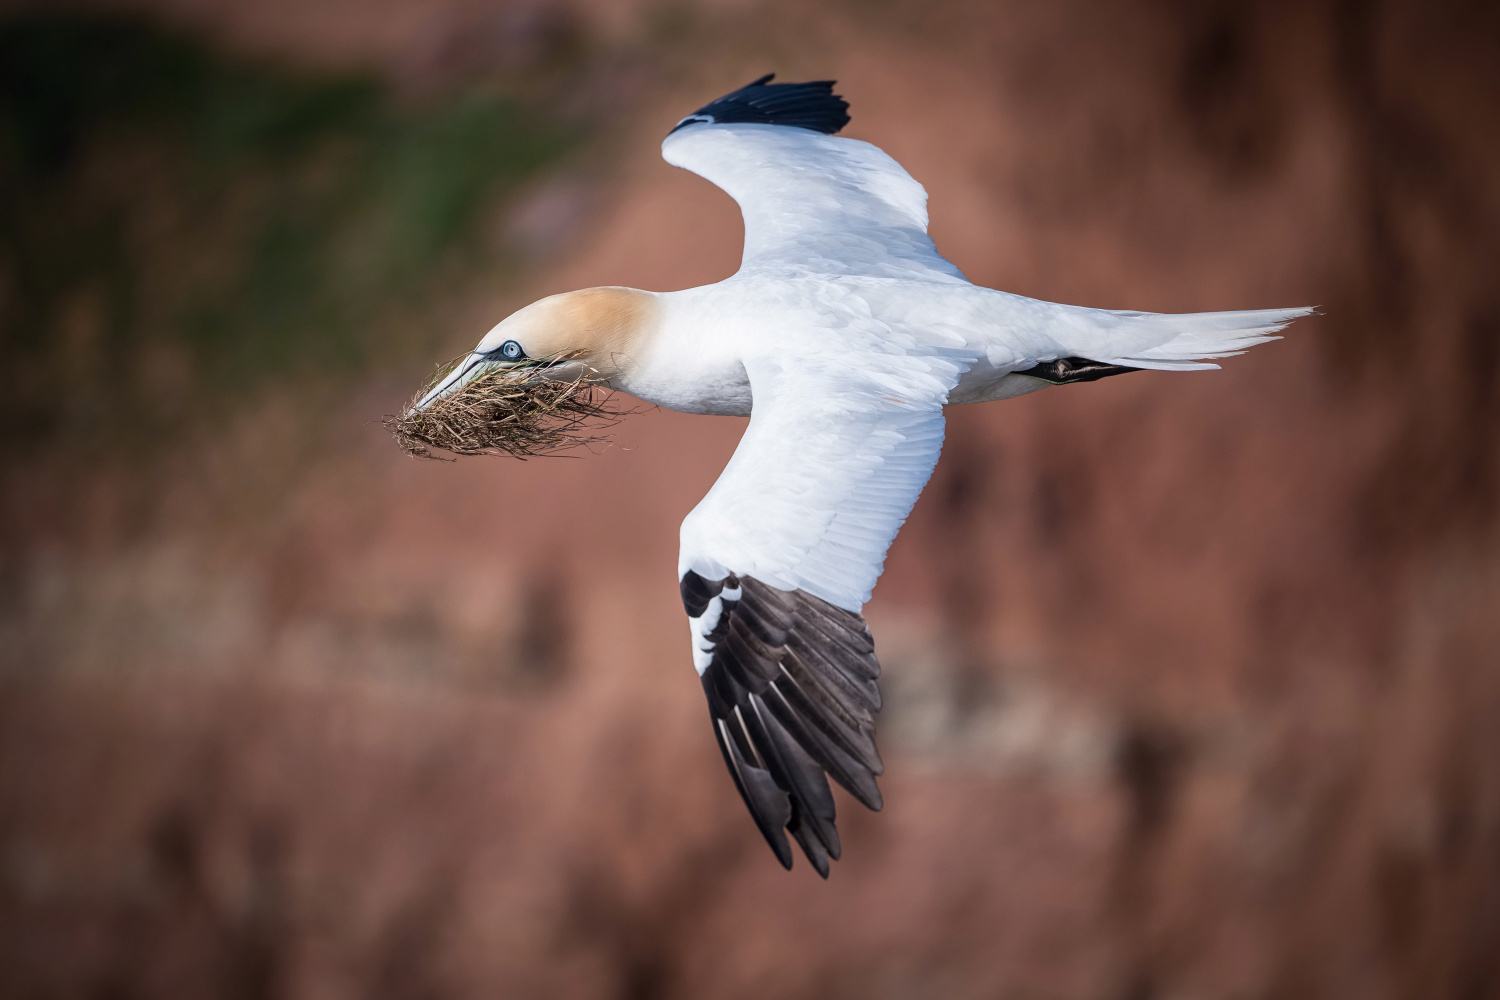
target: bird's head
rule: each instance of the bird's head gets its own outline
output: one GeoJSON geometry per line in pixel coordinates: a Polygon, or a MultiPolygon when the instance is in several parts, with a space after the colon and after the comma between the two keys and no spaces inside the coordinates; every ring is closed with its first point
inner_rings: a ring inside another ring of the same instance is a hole
{"type": "Polygon", "coordinates": [[[485,335],[470,355],[457,365],[414,406],[418,411],[480,376],[496,369],[526,372],[539,379],[570,382],[582,377],[609,384],[627,369],[654,329],[657,305],[653,293],[622,287],[597,287],[553,295],[531,303],[502,320],[485,335]]]}
{"type": "Polygon", "coordinates": [[[518,310],[491,329],[470,354],[459,361],[389,426],[408,452],[427,455],[429,446],[462,454],[505,452],[519,456],[549,453],[595,439],[574,432],[587,418],[608,413],[598,402],[598,389],[612,387],[639,359],[657,326],[658,303],[655,294],[623,287],[598,287],[549,296],[518,310]]]}

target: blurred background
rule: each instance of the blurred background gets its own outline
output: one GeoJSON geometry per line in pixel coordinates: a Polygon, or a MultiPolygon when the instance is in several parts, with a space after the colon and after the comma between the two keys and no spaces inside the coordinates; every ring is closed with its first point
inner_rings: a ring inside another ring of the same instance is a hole
{"type": "Polygon", "coordinates": [[[0,996],[23,998],[1099,998],[1486,998],[1500,990],[1500,7],[1476,1],[836,0],[123,0],[0,5],[0,996]],[[846,134],[880,143],[928,187],[937,245],[978,283],[1072,303],[1163,312],[1319,304],[1325,313],[1213,374],[1144,373],[951,412],[947,449],[867,611],[885,665],[883,814],[839,798],[846,855],[825,884],[803,863],[783,873],[747,817],[714,746],[675,588],[676,526],[722,469],[743,422],[645,410],[600,455],[527,462],[407,460],[379,426],[432,372],[511,310],[546,293],[605,283],[667,290],[722,279],[737,266],[741,221],[725,194],[659,160],[659,138],[692,108],[771,70],[786,80],[837,78],[855,119],[846,134]]]}

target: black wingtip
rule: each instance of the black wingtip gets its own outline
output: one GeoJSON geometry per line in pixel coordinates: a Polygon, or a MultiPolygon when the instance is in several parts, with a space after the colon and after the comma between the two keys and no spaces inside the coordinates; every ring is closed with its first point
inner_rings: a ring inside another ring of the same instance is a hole
{"type": "Polygon", "coordinates": [[[679,121],[672,132],[697,124],[763,124],[803,128],[826,134],[837,134],[850,120],[847,101],[832,92],[836,81],[828,80],[773,84],[775,73],[770,73],[714,101],[679,121]]]}
{"type": "Polygon", "coordinates": [[[710,635],[700,637],[711,646],[711,659],[700,674],[719,747],[736,786],[758,828],[784,868],[792,868],[791,835],[821,877],[828,878],[831,861],[840,859],[842,847],[835,823],[837,812],[829,778],[841,785],[871,810],[880,811],[884,801],[875,777],[884,769],[874,745],[874,716],[881,702],[875,680],[881,672],[864,618],[801,591],[783,591],[748,576],[730,575],[712,582],[689,570],[681,578],[685,606],[697,617],[716,596],[723,600],[722,613],[710,635]],[[724,597],[725,588],[739,592],[732,600],[724,597]]]}
{"type": "Polygon", "coordinates": [[[830,871],[830,854],[815,832],[811,831],[805,823],[794,820],[790,830],[802,849],[807,858],[821,878],[827,881],[830,871]]]}
{"type": "Polygon", "coordinates": [[[724,719],[715,719],[715,732],[717,740],[736,787],[747,806],[757,827],[784,868],[790,870],[793,864],[793,855],[783,829],[791,819],[792,807],[786,792],[779,788],[770,774],[745,758],[739,740],[748,740],[736,721],[736,729],[732,732],[724,719]]]}

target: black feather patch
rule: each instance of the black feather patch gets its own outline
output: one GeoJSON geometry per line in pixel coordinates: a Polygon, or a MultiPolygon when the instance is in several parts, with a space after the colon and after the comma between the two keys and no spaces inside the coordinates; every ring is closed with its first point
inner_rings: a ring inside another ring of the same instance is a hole
{"type": "Polygon", "coordinates": [[[679,585],[690,617],[700,617],[715,597],[722,598],[720,614],[706,641],[712,644],[712,659],[701,677],[718,741],[732,776],[757,825],[783,865],[790,869],[793,860],[784,831],[790,832],[820,875],[827,878],[830,860],[841,857],[841,845],[835,825],[835,805],[827,779],[831,776],[867,807],[879,811],[883,802],[875,779],[884,769],[874,742],[874,717],[881,704],[876,682],[880,668],[863,618],[802,591],[782,591],[748,577],[729,576],[712,582],[689,570],[679,585]]]}
{"type": "Polygon", "coordinates": [[[722,590],[723,580],[711,584],[694,571],[688,570],[680,581],[680,594],[689,617],[694,618],[699,617],[703,614],[711,600],[722,590]]]}
{"type": "Polygon", "coordinates": [[[1078,357],[1069,357],[1039,364],[1014,374],[1025,375],[1055,384],[1067,384],[1091,381],[1114,375],[1141,370],[1133,367],[1108,364],[1078,357]]]}
{"type": "Polygon", "coordinates": [[[714,101],[681,120],[672,131],[700,123],[752,123],[804,128],[825,134],[837,134],[850,120],[847,102],[833,92],[834,81],[816,81],[801,83],[771,84],[774,74],[767,74],[754,82],[714,101]]]}

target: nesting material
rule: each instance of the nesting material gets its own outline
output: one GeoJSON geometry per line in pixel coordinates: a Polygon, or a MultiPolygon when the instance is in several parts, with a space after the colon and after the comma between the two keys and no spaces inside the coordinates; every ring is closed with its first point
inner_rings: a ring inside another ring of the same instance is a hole
{"type": "Polygon", "coordinates": [[[572,364],[563,369],[493,368],[416,412],[413,407],[452,367],[443,370],[411,401],[404,414],[387,416],[383,422],[405,452],[419,458],[444,459],[443,451],[452,455],[507,455],[518,458],[558,454],[578,447],[592,447],[606,443],[609,436],[596,433],[616,423],[625,414],[611,404],[611,392],[587,369],[572,364]],[[561,371],[568,371],[568,378],[556,378],[561,371]]]}

